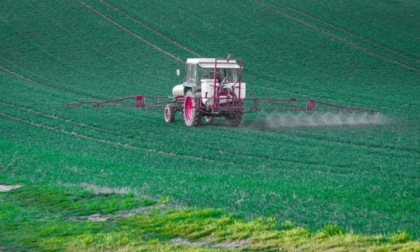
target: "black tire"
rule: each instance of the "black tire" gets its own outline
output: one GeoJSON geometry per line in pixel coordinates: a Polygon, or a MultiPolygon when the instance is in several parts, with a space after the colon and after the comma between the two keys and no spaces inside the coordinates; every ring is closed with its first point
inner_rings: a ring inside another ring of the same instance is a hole
{"type": "Polygon", "coordinates": [[[199,126],[201,123],[201,119],[202,115],[200,111],[197,107],[197,100],[194,96],[192,92],[193,91],[187,91],[187,92],[185,96],[184,103],[183,108],[184,106],[184,119],[185,123],[188,127],[192,127],[199,126]]]}
{"type": "Polygon", "coordinates": [[[164,113],[164,118],[166,123],[173,123],[175,120],[175,111],[174,107],[170,104],[169,104],[165,106],[164,113]]]}

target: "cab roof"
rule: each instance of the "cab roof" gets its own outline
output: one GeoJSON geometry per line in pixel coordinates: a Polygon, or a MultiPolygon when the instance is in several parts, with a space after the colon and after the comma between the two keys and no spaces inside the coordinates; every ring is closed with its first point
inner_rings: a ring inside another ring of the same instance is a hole
{"type": "MultiPolygon", "coordinates": [[[[189,58],[186,63],[189,64],[197,64],[201,66],[199,67],[206,68],[214,68],[216,58],[189,58]]],[[[237,63],[237,61],[233,59],[229,60],[225,59],[217,59],[217,68],[228,68],[239,69],[240,67],[237,63]]]]}

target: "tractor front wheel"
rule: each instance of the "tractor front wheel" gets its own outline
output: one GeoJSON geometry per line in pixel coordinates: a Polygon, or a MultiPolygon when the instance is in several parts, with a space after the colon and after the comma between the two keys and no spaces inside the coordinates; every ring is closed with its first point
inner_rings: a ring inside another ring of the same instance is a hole
{"type": "Polygon", "coordinates": [[[185,124],[189,127],[199,126],[201,122],[201,118],[202,116],[199,109],[197,107],[197,99],[196,99],[191,91],[188,91],[185,96],[184,103],[184,118],[185,124]]]}
{"type": "Polygon", "coordinates": [[[166,123],[171,123],[175,121],[175,111],[174,107],[170,104],[169,104],[165,106],[164,113],[164,118],[166,123]]]}

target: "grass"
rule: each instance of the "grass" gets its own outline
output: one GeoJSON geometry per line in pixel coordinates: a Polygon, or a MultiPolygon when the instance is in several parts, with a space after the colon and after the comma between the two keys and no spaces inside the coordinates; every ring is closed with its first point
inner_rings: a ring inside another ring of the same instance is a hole
{"type": "MultiPolygon", "coordinates": [[[[420,152],[418,81],[418,39],[412,15],[419,3],[412,1],[397,3],[385,1],[372,5],[372,1],[335,2],[309,5],[303,1],[247,1],[239,3],[228,1],[201,2],[179,1],[172,3],[152,0],[141,4],[130,1],[74,1],[29,1],[1,1],[0,9],[0,174],[11,179],[18,178],[48,186],[57,184],[90,185],[100,188],[127,188],[154,199],[169,198],[171,202],[196,209],[219,209],[243,216],[251,222],[258,218],[274,218],[277,227],[291,220],[296,227],[317,235],[320,230],[331,233],[380,235],[398,240],[408,236],[415,240],[420,236],[418,184],[420,152]],[[244,80],[255,97],[285,97],[308,98],[380,110],[386,122],[381,124],[309,126],[302,118],[294,127],[283,126],[282,122],[304,117],[314,120],[314,116],[283,113],[263,113],[246,115],[244,123],[240,128],[228,128],[220,120],[214,125],[191,129],[185,126],[179,113],[174,124],[164,124],[162,111],[143,111],[118,108],[95,109],[88,107],[66,109],[58,104],[83,100],[98,100],[138,94],[155,95],[169,95],[172,87],[182,81],[174,72],[184,64],[167,53],[183,59],[200,56],[223,57],[229,53],[244,59],[244,80]],[[143,41],[140,37],[167,52],[163,53],[143,41]],[[234,18],[223,18],[213,13],[227,13],[234,18]],[[159,5],[159,16],[154,12],[159,5]]],[[[197,235],[211,231],[201,228],[197,235]]]]}
{"type": "Polygon", "coordinates": [[[27,181],[21,188],[1,193],[0,220],[2,221],[0,243],[1,250],[40,250],[44,251],[59,250],[79,250],[87,251],[108,250],[121,251],[144,250],[169,251],[246,250],[323,250],[333,248],[338,251],[362,250],[379,251],[402,249],[409,251],[418,249],[420,244],[410,239],[406,232],[397,233],[390,236],[380,236],[359,235],[345,232],[335,225],[329,225],[319,232],[313,232],[301,227],[294,227],[289,221],[278,225],[274,218],[259,218],[249,221],[240,216],[218,209],[204,209],[176,207],[164,201],[153,200],[142,197],[131,191],[121,194],[111,193],[100,193],[71,185],[34,184],[27,181]]]}

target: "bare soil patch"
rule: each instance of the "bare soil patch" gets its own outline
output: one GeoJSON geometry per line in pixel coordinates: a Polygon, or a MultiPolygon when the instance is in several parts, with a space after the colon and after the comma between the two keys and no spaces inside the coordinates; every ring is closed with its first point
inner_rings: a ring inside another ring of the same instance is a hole
{"type": "Polygon", "coordinates": [[[21,187],[24,185],[20,185],[18,184],[16,185],[0,185],[0,192],[8,192],[8,191],[16,189],[21,187]]]}

